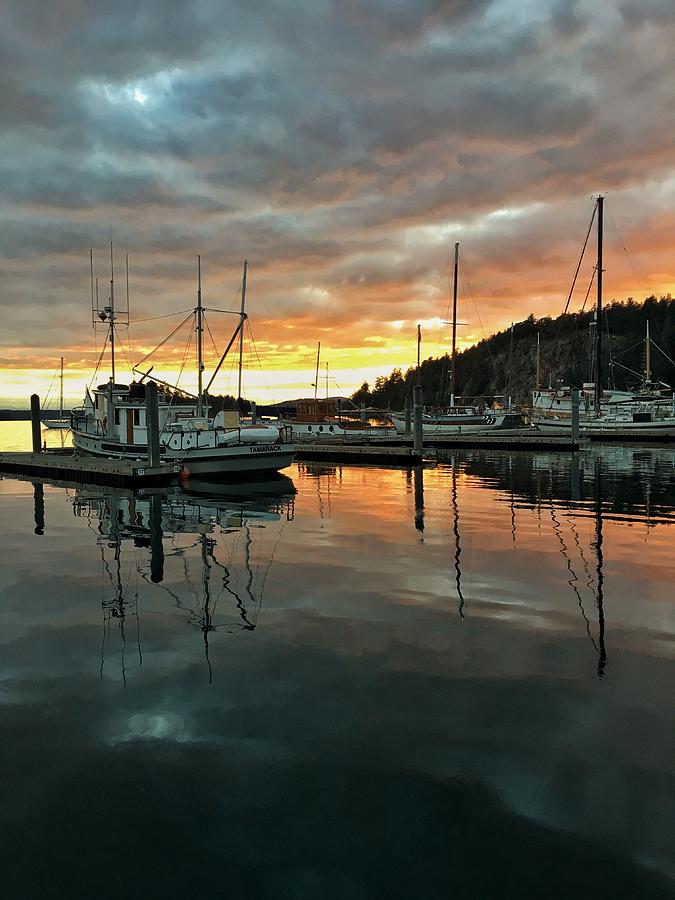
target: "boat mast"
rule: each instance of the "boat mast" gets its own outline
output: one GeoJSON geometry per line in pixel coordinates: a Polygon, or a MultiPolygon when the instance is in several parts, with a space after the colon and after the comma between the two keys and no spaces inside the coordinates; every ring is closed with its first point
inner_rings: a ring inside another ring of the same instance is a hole
{"type": "Polygon", "coordinates": [[[197,298],[196,319],[197,341],[198,396],[197,405],[197,416],[201,418],[203,415],[203,373],[204,369],[203,358],[203,312],[202,301],[201,278],[201,258],[199,254],[197,258],[198,266],[198,285],[197,298]]]}
{"type": "Polygon", "coordinates": [[[646,350],[645,361],[646,377],[646,381],[651,381],[651,368],[650,337],[649,320],[647,320],[646,327],[646,350]]]}
{"type": "Polygon", "coordinates": [[[113,396],[113,387],[115,380],[115,339],[114,322],[115,318],[114,295],[114,279],[113,256],[113,243],[111,240],[110,247],[110,299],[109,322],[109,328],[111,347],[111,390],[110,394],[112,402],[113,396]]]}
{"type": "Polygon", "coordinates": [[[244,329],[244,321],[246,317],[245,310],[247,282],[247,271],[248,263],[246,259],[244,261],[242,285],[241,300],[240,325],[239,344],[238,384],[238,406],[241,413],[242,407],[242,377],[243,355],[244,329]]]}
{"type": "Polygon", "coordinates": [[[328,369],[329,367],[327,362],[325,365],[325,378],[326,396],[326,400],[328,400],[329,394],[329,380],[328,369]]]}
{"type": "Polygon", "coordinates": [[[541,332],[537,331],[537,339],[536,362],[536,375],[535,388],[538,394],[540,387],[540,333],[541,332]]]}
{"type": "Polygon", "coordinates": [[[604,199],[603,195],[598,195],[597,202],[598,221],[597,228],[597,301],[596,324],[596,358],[595,397],[595,413],[596,417],[600,416],[600,400],[602,392],[601,384],[602,364],[602,293],[603,271],[603,209],[604,199]]]}
{"type": "Polygon", "coordinates": [[[418,323],[417,328],[417,377],[419,382],[420,361],[421,347],[421,324],[418,323]]]}
{"type": "Polygon", "coordinates": [[[451,371],[451,384],[450,404],[453,408],[455,404],[455,384],[456,362],[456,339],[457,317],[458,270],[459,242],[455,242],[454,251],[453,297],[452,336],[451,371]]]}
{"type": "Polygon", "coordinates": [[[315,381],[314,385],[315,389],[314,399],[316,400],[318,395],[318,381],[319,375],[320,353],[320,348],[321,344],[319,340],[317,347],[316,370],[315,377],[315,381]]]}
{"type": "Polygon", "coordinates": [[[62,356],[60,359],[60,413],[59,418],[63,420],[63,369],[64,359],[62,356]]]}

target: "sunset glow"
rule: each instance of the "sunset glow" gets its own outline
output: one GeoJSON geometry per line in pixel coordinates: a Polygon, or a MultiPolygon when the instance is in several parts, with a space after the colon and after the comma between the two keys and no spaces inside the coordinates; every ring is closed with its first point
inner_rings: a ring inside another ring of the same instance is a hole
{"type": "MultiPolygon", "coordinates": [[[[109,292],[109,241],[115,242],[116,296],[124,298],[124,253],[129,252],[132,327],[121,338],[130,361],[135,363],[163,339],[196,300],[196,256],[201,253],[206,307],[238,309],[242,259],[250,260],[249,312],[256,345],[247,349],[246,393],[262,402],[312,394],[317,341],[322,341],[321,389],[329,363],[329,393],[351,394],[362,382],[415,363],[415,327],[422,322],[424,358],[449,352],[452,245],[460,241],[459,350],[526,316],[557,315],[563,306],[592,208],[592,194],[607,193],[605,299],[667,294],[675,288],[675,157],[672,144],[672,50],[675,38],[673,5],[659,0],[599,4],[590,1],[399,3],[394,11],[373,0],[361,4],[298,4],[282,12],[274,3],[235,12],[225,4],[177,5],[168,16],[160,4],[146,3],[131,29],[117,29],[125,13],[109,16],[56,1],[47,15],[25,14],[35,2],[4,4],[0,17],[4,35],[11,37],[0,170],[3,175],[0,405],[23,406],[32,390],[45,396],[61,354],[66,360],[65,393],[70,404],[80,402],[100,352],[90,327],[89,247],[93,247],[100,294],[109,292]]],[[[179,372],[187,340],[186,332],[156,358],[168,380],[179,372]]],[[[208,318],[217,350],[223,349],[235,320],[213,312],[208,318]]],[[[571,308],[579,309],[593,265],[589,259],[571,308]]],[[[191,353],[180,384],[193,390],[196,383],[191,353]]],[[[226,371],[213,390],[231,393],[234,380],[226,371]]],[[[119,353],[120,378],[130,378],[126,359],[119,353]]],[[[207,371],[217,357],[209,336],[207,371]]]]}

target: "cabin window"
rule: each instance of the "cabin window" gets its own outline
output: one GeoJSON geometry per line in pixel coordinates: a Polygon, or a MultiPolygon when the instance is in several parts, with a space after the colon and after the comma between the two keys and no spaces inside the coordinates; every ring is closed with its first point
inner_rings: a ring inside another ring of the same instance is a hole
{"type": "Polygon", "coordinates": [[[308,406],[308,410],[309,414],[315,414],[316,412],[316,405],[312,404],[311,404],[308,406]]]}
{"type": "Polygon", "coordinates": [[[117,407],[115,410],[114,421],[115,419],[115,424],[118,425],[120,424],[120,411],[117,407]]]}
{"type": "Polygon", "coordinates": [[[140,410],[134,408],[133,413],[133,423],[136,427],[140,425],[140,410]]]}
{"type": "Polygon", "coordinates": [[[322,432],[323,432],[324,429],[322,425],[320,426],[319,427],[319,431],[322,432]]]}
{"type": "Polygon", "coordinates": [[[329,427],[329,432],[333,432],[334,430],[334,428],[331,424],[329,427]]]}
{"type": "Polygon", "coordinates": [[[308,431],[312,432],[312,425],[309,425],[308,427],[308,431]]]}

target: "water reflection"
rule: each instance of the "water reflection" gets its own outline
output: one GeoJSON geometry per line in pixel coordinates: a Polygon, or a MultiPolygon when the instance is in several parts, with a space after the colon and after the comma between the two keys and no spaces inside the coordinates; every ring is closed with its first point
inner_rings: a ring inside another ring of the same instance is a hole
{"type": "MultiPolygon", "coordinates": [[[[189,489],[169,493],[157,491],[135,495],[128,491],[109,488],[103,497],[97,489],[76,487],[70,499],[74,516],[85,518],[95,537],[109,589],[102,599],[103,619],[100,676],[104,674],[106,649],[110,643],[112,621],[116,622],[120,640],[120,669],[122,680],[126,685],[127,618],[135,622],[139,669],[142,665],[138,579],[167,593],[175,607],[185,615],[186,624],[201,633],[209,681],[213,681],[213,670],[209,654],[209,635],[224,626],[249,631],[256,629],[267,579],[274,554],[263,560],[264,574],[255,596],[252,546],[256,530],[293,518],[295,487],[289,478],[280,476],[272,480],[247,486],[191,483],[189,489]],[[185,584],[183,590],[163,584],[166,556],[182,560],[185,584]],[[243,537],[242,563],[245,574],[240,589],[233,582],[232,546],[228,547],[228,537],[238,538],[243,537]],[[236,619],[218,616],[218,604],[223,596],[231,597],[237,613],[236,619]],[[123,550],[126,541],[135,549],[150,550],[148,554],[125,565],[123,550]],[[190,558],[192,548],[198,551],[200,574],[196,579],[192,576],[190,558]],[[220,570],[220,586],[214,597],[211,582],[214,566],[220,570]],[[177,536],[192,536],[194,540],[186,545],[176,543],[177,536]],[[225,563],[217,557],[220,543],[229,559],[225,563]],[[192,596],[191,603],[183,598],[192,596]]],[[[35,490],[43,491],[43,484],[35,484],[35,490]]]]}
{"type": "Polygon", "coordinates": [[[0,727],[6,750],[0,864],[19,859],[22,875],[9,883],[8,896],[47,896],[29,863],[36,858],[58,883],[54,895],[70,896],[66,879],[82,879],[82,859],[93,873],[82,896],[124,896],[132,873],[143,896],[208,896],[215,864],[227,872],[232,896],[446,897],[450,886],[458,896],[535,898],[549,896],[663,897],[669,893],[662,874],[672,870],[672,685],[675,488],[670,452],[594,450],[573,455],[457,452],[433,469],[387,470],[366,467],[304,466],[292,470],[298,494],[213,496],[208,486],[136,496],[110,490],[43,486],[41,508],[34,485],[2,481],[0,604],[3,616],[0,727]],[[109,865],[111,841],[126,864],[118,878],[109,865]],[[68,847],[52,838],[68,829],[68,847]]]}

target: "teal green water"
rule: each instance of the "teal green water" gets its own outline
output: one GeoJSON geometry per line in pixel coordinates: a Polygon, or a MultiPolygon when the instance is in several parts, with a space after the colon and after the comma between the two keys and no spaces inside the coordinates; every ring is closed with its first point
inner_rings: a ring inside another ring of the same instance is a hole
{"type": "Polygon", "coordinates": [[[135,498],[113,491],[0,479],[0,739],[3,747],[0,861],[3,898],[224,897],[233,898],[672,897],[674,764],[672,691],[675,618],[675,469],[671,450],[612,450],[577,455],[464,452],[423,473],[362,467],[294,466],[287,479],[236,490],[193,483],[188,490],[135,498]]]}

